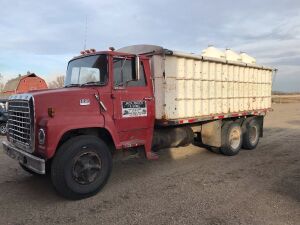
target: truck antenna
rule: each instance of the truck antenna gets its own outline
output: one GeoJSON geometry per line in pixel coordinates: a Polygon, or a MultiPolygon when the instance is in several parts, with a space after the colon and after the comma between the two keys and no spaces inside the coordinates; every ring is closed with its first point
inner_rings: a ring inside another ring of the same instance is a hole
{"type": "Polygon", "coordinates": [[[86,15],[85,22],[85,26],[84,39],[84,45],[83,50],[86,50],[87,34],[87,17],[86,15]]]}

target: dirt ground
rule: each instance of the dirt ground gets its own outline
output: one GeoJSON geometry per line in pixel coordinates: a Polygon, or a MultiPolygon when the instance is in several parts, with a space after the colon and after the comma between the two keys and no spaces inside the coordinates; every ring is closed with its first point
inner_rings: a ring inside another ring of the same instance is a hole
{"type": "Polygon", "coordinates": [[[131,224],[207,224],[211,225],[226,224],[300,224],[300,104],[295,102],[290,104],[273,104],[274,112],[269,113],[266,119],[264,136],[256,150],[250,151],[244,150],[234,157],[228,157],[216,154],[195,146],[160,151],[160,159],[156,161],[147,161],[143,159],[135,159],[115,162],[111,178],[103,190],[97,195],[91,198],[79,201],[69,201],[57,196],[51,185],[49,179],[36,177],[29,175],[21,169],[15,161],[9,158],[0,150],[0,224],[131,224]]]}

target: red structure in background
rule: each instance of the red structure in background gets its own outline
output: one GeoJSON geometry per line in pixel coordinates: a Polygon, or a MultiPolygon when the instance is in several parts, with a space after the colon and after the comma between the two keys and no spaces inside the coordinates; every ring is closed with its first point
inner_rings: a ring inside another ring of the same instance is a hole
{"type": "Polygon", "coordinates": [[[29,91],[36,90],[47,89],[48,87],[44,79],[41,78],[34,73],[27,72],[27,74],[22,76],[20,75],[16,78],[9,80],[4,87],[4,88],[0,96],[3,98],[7,97],[14,94],[29,92],[29,91]]]}

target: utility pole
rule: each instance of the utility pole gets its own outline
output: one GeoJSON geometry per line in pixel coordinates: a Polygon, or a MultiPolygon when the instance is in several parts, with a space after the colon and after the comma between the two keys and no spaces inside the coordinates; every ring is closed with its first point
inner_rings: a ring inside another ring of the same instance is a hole
{"type": "Polygon", "coordinates": [[[86,50],[87,34],[87,17],[86,15],[85,22],[85,26],[84,39],[84,45],[83,50],[86,50]]]}

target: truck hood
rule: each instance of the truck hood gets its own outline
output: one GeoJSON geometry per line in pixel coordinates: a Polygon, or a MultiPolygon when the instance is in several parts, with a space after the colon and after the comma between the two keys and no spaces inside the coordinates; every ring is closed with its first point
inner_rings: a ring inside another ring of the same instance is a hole
{"type": "Polygon", "coordinates": [[[34,97],[35,112],[37,121],[41,117],[48,116],[48,109],[50,108],[54,110],[55,118],[56,116],[63,117],[72,117],[85,116],[87,115],[92,116],[96,114],[99,115],[100,111],[99,109],[99,105],[95,96],[98,95],[97,90],[90,87],[79,88],[78,87],[74,88],[66,88],[47,90],[37,91],[29,93],[34,97]]]}

